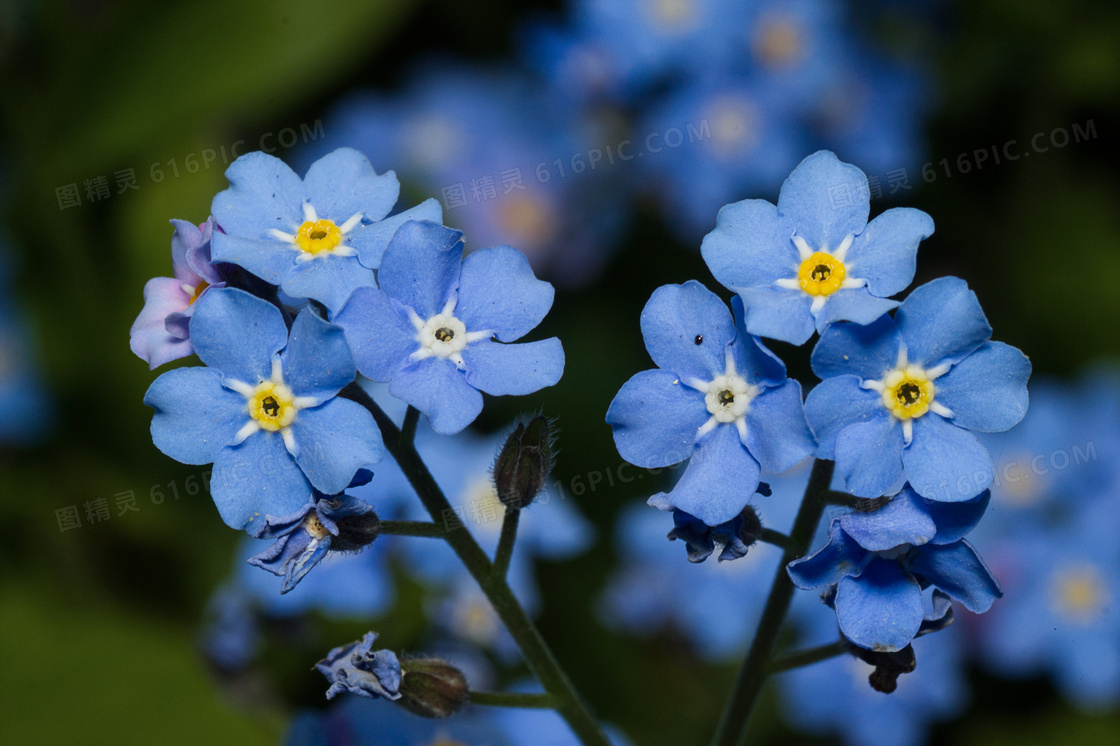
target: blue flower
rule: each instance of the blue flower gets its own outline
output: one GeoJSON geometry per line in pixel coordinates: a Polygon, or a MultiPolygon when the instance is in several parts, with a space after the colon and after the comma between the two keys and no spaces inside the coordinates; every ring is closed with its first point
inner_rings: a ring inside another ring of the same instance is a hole
{"type": "Polygon", "coordinates": [[[231,187],[215,196],[211,210],[220,230],[213,233],[212,254],[214,261],[234,263],[296,298],[311,298],[324,304],[332,313],[338,310],[357,287],[374,287],[374,272],[394,231],[407,219],[441,220],[441,209],[434,199],[386,219],[397,199],[400,185],[392,171],[378,175],[362,153],[343,147],[313,163],[302,181],[282,160],[258,151],[239,157],[226,172],[231,187]]]}
{"type": "Polygon", "coordinates": [[[969,543],[963,538],[981,518],[991,495],[987,491],[970,502],[944,503],[928,501],[907,488],[874,512],[853,512],[832,520],[828,543],[813,554],[790,563],[786,569],[795,585],[803,589],[837,586],[832,600],[843,635],[860,647],[878,651],[901,651],[920,631],[925,615],[922,590],[932,585],[977,614],[986,611],[1002,593],[999,584],[969,543]]]}
{"type": "Polygon", "coordinates": [[[268,516],[263,524],[257,527],[255,537],[265,539],[277,539],[276,543],[250,559],[249,563],[285,578],[280,593],[286,593],[293,589],[313,567],[319,563],[331,550],[340,551],[362,548],[376,537],[377,519],[371,506],[359,499],[347,494],[332,496],[316,494],[309,503],[293,514],[280,518],[268,516]],[[362,523],[366,530],[360,545],[349,532],[340,536],[339,523],[346,522],[353,524],[358,516],[363,517],[362,523]]]}
{"type": "Polygon", "coordinates": [[[384,453],[380,433],[368,411],[356,403],[335,396],[355,375],[353,360],[342,331],[305,308],[294,321],[290,335],[279,308],[242,290],[227,288],[205,293],[190,322],[191,340],[197,354],[208,367],[182,368],[163,374],[150,387],[143,401],[156,410],[151,427],[154,444],[164,453],[187,465],[214,463],[210,492],[226,524],[241,530],[263,514],[287,515],[301,509],[311,497],[312,487],[326,494],[341,494],[361,467],[380,461],[384,453]]]}
{"type": "Polygon", "coordinates": [[[130,330],[130,347],[136,355],[150,364],[151,370],[172,360],[188,356],[193,352],[189,336],[189,320],[195,308],[195,303],[209,288],[221,288],[226,284],[211,262],[211,239],[213,218],[198,226],[180,219],[171,221],[175,229],[171,247],[174,278],[152,278],[144,287],[145,305],[130,330]]]}
{"type": "Polygon", "coordinates": [[[943,501],[969,500],[993,483],[990,454],[970,431],[997,432],[1011,428],[1025,416],[1028,400],[1026,384],[1032,365],[1017,348],[989,340],[992,331],[974,293],[958,278],[944,277],[915,289],[902,304],[894,319],[887,317],[866,326],[838,325],[824,331],[811,357],[813,371],[824,380],[807,395],[806,412],[820,444],[817,457],[836,460],[837,472],[852,493],[868,498],[888,494],[906,480],[923,497],[943,501]]]}
{"type": "Polygon", "coordinates": [[[480,250],[463,259],[462,234],[435,223],[408,221],[396,232],[385,252],[379,273],[380,288],[360,288],[335,320],[344,329],[360,373],[375,381],[390,383],[390,393],[427,414],[434,430],[442,434],[458,433],[473,421],[482,410],[482,395],[524,395],[555,384],[563,373],[564,354],[558,338],[522,344],[510,344],[536,327],[552,305],[553,286],[535,278],[524,255],[509,246],[480,250]]]}
{"type": "Polygon", "coordinates": [[[389,650],[372,651],[372,645],[377,637],[377,633],[367,632],[361,640],[332,649],[324,660],[317,663],[316,668],[331,682],[326,694],[328,700],[340,693],[348,692],[372,699],[383,698],[395,701],[401,697],[399,691],[402,676],[400,664],[395,653],[389,650]]]}
{"type": "Polygon", "coordinates": [[[741,297],[746,309],[745,328],[750,333],[800,345],[835,321],[850,321],[866,325],[899,305],[887,298],[907,288],[914,276],[918,243],[933,233],[933,220],[922,211],[911,208],[892,208],[868,223],[870,195],[866,176],[856,167],[839,161],[832,152],[820,151],[802,161],[783,184],[777,206],[763,200],[744,200],[721,208],[716,227],[702,242],[702,255],[718,281],[741,297]]]}
{"type": "Polygon", "coordinates": [[[814,441],[803,412],[800,383],[785,377],[785,366],[757,339],[741,330],[741,306],[734,321],[723,302],[697,281],[667,286],[656,289],[642,312],[641,325],[646,348],[659,368],[638,373],[623,385],[608,409],[606,421],[612,426],[616,445],[624,460],[644,468],[663,468],[690,459],[688,468],[672,492],[651,496],[649,503],[663,510],[679,509],[714,527],[738,516],[758,489],[760,469],[778,473],[793,466],[814,450],[814,441]]]}
{"type": "MultiPolygon", "coordinates": [[[[721,562],[734,560],[745,556],[751,545],[761,537],[761,527],[757,513],[752,506],[747,506],[735,518],[716,526],[709,526],[699,519],[681,510],[673,510],[674,528],[667,534],[670,540],[680,540],[685,541],[688,561],[695,563],[703,562],[718,549],[717,559],[721,562]]],[[[758,493],[767,496],[771,495],[768,484],[760,481],[758,493]]]]}

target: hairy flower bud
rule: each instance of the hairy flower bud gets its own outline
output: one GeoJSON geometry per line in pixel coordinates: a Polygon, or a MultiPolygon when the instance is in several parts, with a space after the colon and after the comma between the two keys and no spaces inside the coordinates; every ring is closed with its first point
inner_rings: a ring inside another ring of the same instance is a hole
{"type": "Polygon", "coordinates": [[[428,718],[441,718],[450,716],[459,710],[467,701],[469,690],[465,677],[461,671],[443,660],[435,658],[412,658],[401,661],[402,680],[399,690],[401,697],[397,702],[413,713],[428,718]]]}
{"type": "Polygon", "coordinates": [[[506,441],[496,460],[493,471],[495,487],[500,501],[509,508],[520,509],[528,506],[545,485],[552,467],[553,445],[549,422],[544,416],[537,416],[525,424],[518,424],[506,441]]]}
{"type": "Polygon", "coordinates": [[[857,647],[854,651],[857,656],[866,663],[875,666],[875,670],[869,675],[869,682],[872,688],[880,692],[888,694],[894,692],[897,686],[897,680],[900,675],[914,671],[916,667],[916,661],[912,645],[907,645],[904,649],[892,652],[885,652],[873,651],[857,647]]]}
{"type": "Polygon", "coordinates": [[[380,530],[380,521],[376,513],[371,510],[364,513],[344,516],[336,521],[338,533],[331,543],[331,549],[335,551],[356,551],[363,548],[374,541],[378,537],[380,530]]]}

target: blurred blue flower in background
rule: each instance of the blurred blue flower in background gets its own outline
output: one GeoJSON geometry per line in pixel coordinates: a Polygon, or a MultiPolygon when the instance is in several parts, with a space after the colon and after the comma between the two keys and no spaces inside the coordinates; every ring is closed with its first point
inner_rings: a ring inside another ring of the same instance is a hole
{"type": "Polygon", "coordinates": [[[14,269],[5,236],[0,235],[0,445],[6,446],[32,442],[45,435],[52,418],[48,395],[32,354],[27,322],[16,303],[16,297],[12,289],[14,282],[14,269]]]}

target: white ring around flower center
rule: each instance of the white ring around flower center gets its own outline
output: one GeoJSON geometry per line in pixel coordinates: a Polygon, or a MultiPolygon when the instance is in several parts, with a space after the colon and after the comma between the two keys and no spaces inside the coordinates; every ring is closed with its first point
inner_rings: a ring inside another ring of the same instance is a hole
{"type": "Polygon", "coordinates": [[[492,334],[490,330],[468,332],[464,323],[453,314],[457,301],[453,298],[447,302],[442,311],[426,320],[421,319],[410,307],[408,310],[410,319],[416,331],[415,339],[420,347],[410,356],[414,360],[419,360],[434,356],[451,360],[460,368],[466,366],[461,353],[472,342],[490,338],[492,334]]]}
{"type": "Polygon", "coordinates": [[[705,401],[708,411],[721,423],[733,422],[744,415],[748,410],[751,399],[757,394],[757,390],[737,374],[717,376],[708,386],[705,401]]]}

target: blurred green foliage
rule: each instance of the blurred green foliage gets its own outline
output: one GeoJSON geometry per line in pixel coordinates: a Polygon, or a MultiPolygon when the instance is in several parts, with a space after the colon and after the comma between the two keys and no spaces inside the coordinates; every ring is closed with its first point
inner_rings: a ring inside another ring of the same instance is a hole
{"type": "MultiPolygon", "coordinates": [[[[205,219],[212,196],[224,186],[222,157],[190,173],[186,157],[259,142],[262,134],[315,125],[328,102],[355,85],[388,84],[421,52],[451,49],[479,58],[505,55],[524,5],[508,1],[468,8],[451,0],[308,3],[286,1],[125,3],[108,0],[0,5],[1,212],[19,257],[17,295],[31,318],[45,377],[58,404],[54,434],[43,444],[0,455],[0,618],[0,741],[7,743],[262,743],[276,740],[290,706],[321,703],[322,683],[306,672],[316,655],[370,626],[318,623],[311,649],[274,644],[266,657],[282,683],[278,694],[233,699],[205,672],[192,642],[207,597],[229,571],[236,536],[223,526],[205,494],[171,499],[168,484],[200,473],[166,459],[151,446],[142,394],[153,377],[128,350],[127,337],[147,278],[168,273],[169,218],[205,219]],[[54,189],[103,174],[110,179],[111,198],[60,212],[54,189]],[[53,511],[107,497],[112,519],[61,534],[53,511]],[[134,168],[140,188],[118,195],[112,174],[134,168]],[[141,512],[118,515],[113,497],[134,489],[141,512]],[[154,506],[153,486],[167,497],[154,506]]],[[[925,161],[955,165],[897,197],[934,215],[938,232],[923,246],[917,282],[955,273],[976,288],[999,338],[1026,350],[1040,373],[1069,374],[1093,359],[1120,354],[1115,322],[1120,315],[1120,177],[1113,165],[1120,122],[1120,12],[1114,3],[982,0],[955,3],[918,40],[939,72],[940,92],[925,161]],[[957,159],[1017,139],[1021,152],[1034,134],[1089,123],[1097,137],[1022,159],[962,171],[957,159]]],[[[653,487],[648,481],[591,490],[575,499],[601,532],[597,548],[572,562],[542,566],[543,632],[601,715],[622,725],[638,743],[699,743],[714,723],[735,667],[706,668],[670,633],[642,642],[602,630],[592,609],[616,553],[609,540],[615,512],[653,487]]],[[[526,401],[492,400],[479,425],[497,429],[526,406],[560,417],[560,479],[613,469],[619,462],[602,415],[621,382],[649,365],[638,330],[638,313],[654,287],[691,278],[715,285],[694,248],[676,244],[649,205],[640,205],[635,227],[598,286],[560,295],[541,333],[563,337],[569,362],[562,384],[526,401]]],[[[974,675],[976,706],[966,718],[938,729],[934,739],[970,744],[1104,743],[1118,719],[1083,716],[1061,702],[1044,681],[1011,684],[974,675]]],[[[422,640],[420,590],[401,580],[399,608],[375,626],[399,647],[414,647],[422,640]]],[[[786,732],[771,706],[762,707],[756,737],[782,743],[815,742],[786,732]]],[[[809,381],[806,351],[779,347],[793,374],[809,381]]],[[[881,3],[857,3],[862,13],[884,13],[881,3]]]]}

